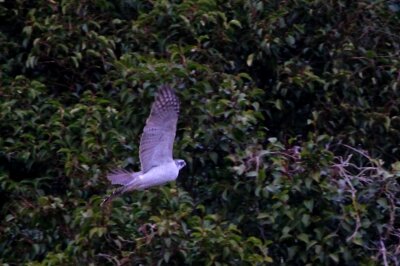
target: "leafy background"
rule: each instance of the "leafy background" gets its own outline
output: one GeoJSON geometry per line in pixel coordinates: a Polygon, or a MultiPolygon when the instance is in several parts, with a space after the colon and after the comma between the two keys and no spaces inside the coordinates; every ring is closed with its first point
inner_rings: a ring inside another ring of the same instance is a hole
{"type": "Polygon", "coordinates": [[[400,6],[398,1],[346,0],[328,1],[311,0],[284,1],[233,0],[229,1],[205,0],[198,1],[72,0],[0,1],[0,262],[4,265],[181,265],[185,264],[206,265],[361,265],[398,265],[400,261],[400,148],[400,58],[400,6]],[[138,141],[156,91],[165,82],[175,87],[182,104],[174,155],[188,162],[176,183],[129,194],[115,201],[112,208],[100,209],[99,202],[111,189],[105,177],[108,170],[117,167],[138,170],[138,141]]]}

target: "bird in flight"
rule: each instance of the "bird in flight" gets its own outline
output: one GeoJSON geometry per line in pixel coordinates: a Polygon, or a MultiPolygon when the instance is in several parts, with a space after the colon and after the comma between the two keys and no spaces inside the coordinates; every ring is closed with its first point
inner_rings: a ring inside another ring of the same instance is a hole
{"type": "Polygon", "coordinates": [[[184,160],[178,159],[173,160],[173,145],[176,133],[177,122],[179,113],[179,100],[174,91],[169,85],[163,85],[159,89],[154,102],[152,106],[150,115],[147,120],[140,141],[139,154],[141,165],[141,171],[137,172],[131,172],[121,169],[112,171],[106,178],[114,185],[121,185],[110,195],[104,199],[101,205],[112,201],[112,199],[127,192],[135,190],[140,190],[163,184],[176,179],[180,171],[186,164],[184,160]]]}

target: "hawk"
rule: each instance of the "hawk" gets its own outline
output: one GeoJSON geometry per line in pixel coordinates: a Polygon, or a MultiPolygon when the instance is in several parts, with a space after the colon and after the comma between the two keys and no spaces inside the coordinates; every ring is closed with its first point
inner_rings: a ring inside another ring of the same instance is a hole
{"type": "Polygon", "coordinates": [[[163,184],[176,179],[180,171],[186,164],[184,160],[178,159],[173,160],[173,145],[176,133],[177,122],[179,113],[179,100],[172,88],[166,85],[162,85],[159,89],[154,102],[152,106],[150,115],[147,120],[140,141],[139,154],[141,165],[141,171],[137,172],[131,172],[124,170],[113,170],[106,178],[114,185],[121,185],[110,195],[104,199],[101,205],[112,201],[112,199],[127,192],[135,190],[140,190],[163,184]]]}

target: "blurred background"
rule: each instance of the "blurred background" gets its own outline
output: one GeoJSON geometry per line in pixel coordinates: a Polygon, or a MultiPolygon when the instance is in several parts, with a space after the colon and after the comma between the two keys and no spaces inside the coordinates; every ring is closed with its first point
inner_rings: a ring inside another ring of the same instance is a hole
{"type": "Polygon", "coordinates": [[[2,0],[0,4],[0,264],[5,265],[378,265],[400,265],[400,148],[400,45],[400,5],[398,1],[346,0],[324,1],[315,0],[281,1],[237,0],[224,1],[208,0],[193,1],[78,0],[2,0]],[[177,181],[168,185],[131,193],[115,200],[112,207],[103,209],[98,205],[111,188],[105,177],[110,168],[139,169],[138,148],[141,133],[157,89],[162,83],[173,86],[182,102],[174,155],[188,162],[177,181]]]}

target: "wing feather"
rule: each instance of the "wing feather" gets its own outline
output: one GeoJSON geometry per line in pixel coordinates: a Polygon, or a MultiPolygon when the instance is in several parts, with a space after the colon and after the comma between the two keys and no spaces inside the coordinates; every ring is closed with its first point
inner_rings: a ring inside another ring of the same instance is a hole
{"type": "Polygon", "coordinates": [[[159,90],[154,103],[153,103],[150,115],[146,122],[140,142],[140,153],[141,169],[143,173],[145,173],[152,168],[165,163],[172,161],[173,145],[175,137],[177,123],[179,112],[179,100],[174,91],[171,87],[164,85],[159,90]]]}

